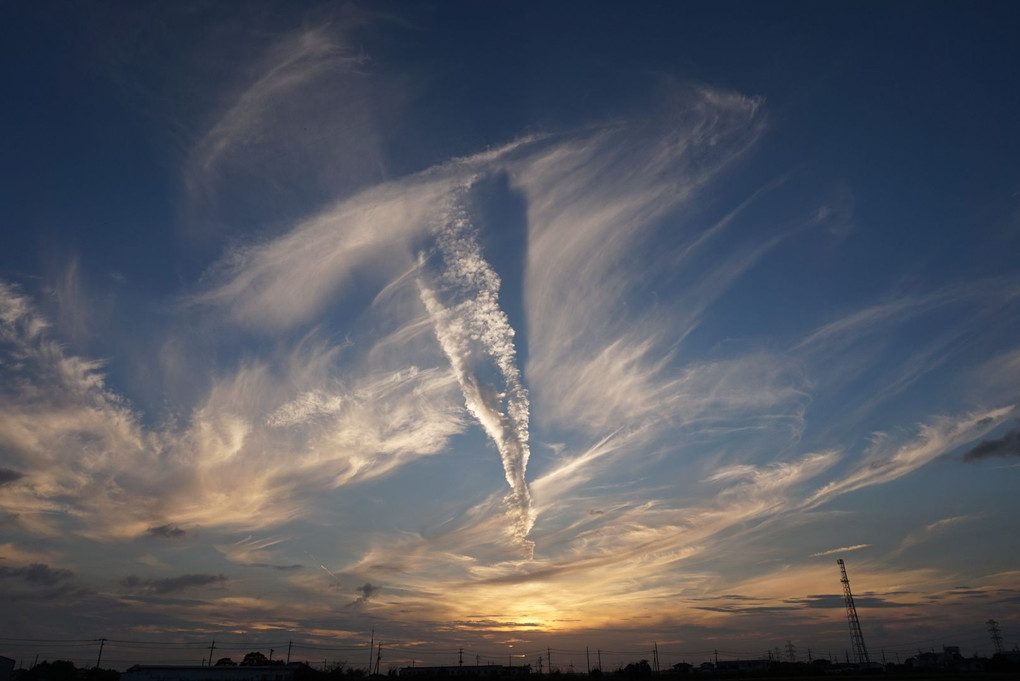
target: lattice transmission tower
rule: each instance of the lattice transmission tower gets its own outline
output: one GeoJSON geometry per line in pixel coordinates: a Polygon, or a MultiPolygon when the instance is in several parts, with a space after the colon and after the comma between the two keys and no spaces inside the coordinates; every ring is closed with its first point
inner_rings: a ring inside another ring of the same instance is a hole
{"type": "Polygon", "coordinates": [[[864,641],[851,589],[844,562],[841,558],[836,560],[840,568],[848,623],[850,630],[852,643],[858,664],[867,665],[870,661],[864,641]]]}
{"type": "Polygon", "coordinates": [[[992,640],[995,653],[1000,654],[1004,653],[1003,641],[997,621],[993,619],[989,619],[986,623],[990,635],[992,640]]]}

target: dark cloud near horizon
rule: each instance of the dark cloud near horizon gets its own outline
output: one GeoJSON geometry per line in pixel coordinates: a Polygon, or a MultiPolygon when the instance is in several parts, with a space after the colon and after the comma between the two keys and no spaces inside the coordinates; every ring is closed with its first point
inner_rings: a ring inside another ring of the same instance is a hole
{"type": "Polygon", "coordinates": [[[720,596],[719,599],[728,600],[751,601],[763,601],[764,599],[748,596],[736,594],[725,594],[727,595],[720,596]]]}
{"type": "Polygon", "coordinates": [[[43,602],[62,600],[68,601],[77,600],[92,593],[90,589],[73,583],[74,571],[62,568],[54,568],[42,563],[33,563],[25,567],[13,567],[0,566],[0,580],[18,580],[32,588],[28,590],[15,587],[13,591],[5,588],[0,593],[0,602],[28,601],[43,602]]]}
{"type": "Polygon", "coordinates": [[[91,596],[94,592],[89,588],[73,584],[63,584],[58,586],[37,590],[17,592],[0,591],[0,602],[30,602],[38,604],[45,602],[59,601],[60,605],[64,605],[91,596]]]}
{"type": "Polygon", "coordinates": [[[12,469],[0,467],[0,487],[17,481],[24,478],[24,474],[12,469]]]}
{"type": "Polygon", "coordinates": [[[737,606],[694,606],[694,609],[698,610],[731,614],[770,613],[781,613],[799,610],[801,607],[791,606],[737,606]]]}
{"type": "Polygon", "coordinates": [[[224,575],[200,574],[186,574],[176,577],[157,579],[142,579],[134,575],[129,575],[121,580],[121,586],[134,590],[146,590],[158,594],[165,594],[191,588],[210,586],[226,582],[228,578],[224,575]]]}
{"type": "Polygon", "coordinates": [[[186,531],[173,524],[167,524],[155,527],[151,527],[146,530],[147,535],[155,537],[171,539],[178,539],[186,535],[186,531]]]}
{"type": "MultiPolygon", "coordinates": [[[[787,599],[783,602],[803,607],[826,609],[841,609],[846,607],[842,596],[833,594],[824,594],[822,595],[813,595],[798,599],[787,599]]],[[[886,608],[901,607],[911,604],[889,601],[879,597],[869,596],[854,597],[855,606],[869,608],[886,608]]]]}
{"type": "Polygon", "coordinates": [[[963,461],[976,461],[994,457],[1020,456],[1020,427],[1010,430],[1000,438],[983,440],[966,452],[963,456],[963,461]]]}
{"type": "Polygon", "coordinates": [[[282,565],[265,563],[248,563],[247,566],[252,567],[266,568],[281,571],[285,571],[303,569],[305,565],[299,564],[282,565]]]}
{"type": "Polygon", "coordinates": [[[62,568],[51,568],[48,564],[32,563],[27,567],[13,568],[0,566],[0,579],[21,579],[34,586],[53,586],[74,576],[73,571],[62,568]]]}
{"type": "Polygon", "coordinates": [[[1020,595],[1002,598],[994,601],[995,604],[1016,605],[1020,605],[1020,595]]]}
{"type": "MultiPolygon", "coordinates": [[[[470,618],[465,620],[453,621],[453,625],[463,630],[488,631],[504,631],[509,627],[521,629],[541,629],[544,625],[539,622],[517,621],[507,621],[502,619],[476,618],[470,618]]],[[[558,621],[572,621],[570,620],[555,620],[558,621]]]]}

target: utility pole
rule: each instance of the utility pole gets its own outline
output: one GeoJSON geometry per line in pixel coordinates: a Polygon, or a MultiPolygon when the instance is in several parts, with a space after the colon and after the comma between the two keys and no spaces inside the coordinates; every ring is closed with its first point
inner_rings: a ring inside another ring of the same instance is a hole
{"type": "Polygon", "coordinates": [[[659,663],[659,659],[657,646],[657,642],[653,642],[653,661],[654,665],[653,669],[657,674],[660,670],[659,663]]]}
{"type": "Polygon", "coordinates": [[[272,647],[270,650],[269,658],[268,659],[270,663],[272,663],[273,655],[275,651],[272,647]]]}
{"type": "Polygon", "coordinates": [[[381,641],[378,645],[378,650],[376,659],[375,670],[375,674],[379,674],[380,665],[381,659],[381,641]]]}
{"type": "Polygon", "coordinates": [[[104,646],[106,639],[101,637],[100,642],[100,646],[97,661],[95,666],[99,669],[104,646]]]}
{"type": "Polygon", "coordinates": [[[211,643],[209,650],[210,650],[210,653],[208,665],[212,667],[212,661],[215,647],[215,643],[214,639],[211,643]]]}
{"type": "Polygon", "coordinates": [[[591,671],[590,662],[590,654],[589,649],[590,648],[586,647],[586,660],[587,672],[590,676],[591,671]]]}
{"type": "Polygon", "coordinates": [[[371,636],[369,652],[369,663],[367,671],[370,676],[372,672],[373,660],[373,654],[375,646],[374,639],[374,627],[371,631],[371,636]]]}
{"type": "Polygon", "coordinates": [[[286,662],[289,666],[290,662],[292,645],[292,640],[288,641],[288,646],[286,662]]]}
{"type": "Polygon", "coordinates": [[[463,649],[462,646],[459,650],[458,666],[463,666],[463,649]]]}
{"type": "Polygon", "coordinates": [[[869,665],[870,661],[861,630],[859,621],[844,562],[841,558],[837,560],[841,573],[841,582],[843,586],[847,619],[851,634],[851,638],[858,664],[869,665]]]}
{"type": "Polygon", "coordinates": [[[601,650],[599,649],[597,650],[598,668],[601,673],[602,669],[601,654],[601,650]]]}

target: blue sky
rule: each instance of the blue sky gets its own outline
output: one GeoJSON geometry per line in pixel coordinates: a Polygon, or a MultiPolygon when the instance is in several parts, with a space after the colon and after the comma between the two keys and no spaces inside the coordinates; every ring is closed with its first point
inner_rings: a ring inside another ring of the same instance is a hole
{"type": "MultiPolygon", "coordinates": [[[[581,666],[584,647],[644,652],[657,642],[665,665],[716,649],[754,656],[792,640],[803,654],[849,647],[835,558],[847,560],[868,646],[904,656],[942,643],[989,654],[985,619],[998,619],[1008,644],[1020,629],[1016,533],[1020,364],[1020,212],[1016,8],[1006,3],[860,5],[847,3],[652,3],[637,9],[609,3],[109,4],[88,7],[60,2],[2,9],[5,152],[0,165],[0,591],[8,602],[9,631],[25,638],[181,641],[172,654],[121,645],[109,664],[197,657],[189,642],[214,638],[239,651],[289,641],[361,651],[374,629],[397,666],[459,648],[502,657],[512,645],[529,662],[549,646],[581,666]]],[[[10,657],[44,645],[5,641],[10,657]]]]}

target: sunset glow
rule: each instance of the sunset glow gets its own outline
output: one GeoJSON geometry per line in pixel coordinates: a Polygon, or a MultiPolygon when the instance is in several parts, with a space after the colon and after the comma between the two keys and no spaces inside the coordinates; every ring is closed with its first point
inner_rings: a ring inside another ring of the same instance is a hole
{"type": "Polygon", "coordinates": [[[606,669],[658,655],[664,664],[766,654],[781,645],[843,659],[850,642],[837,558],[846,562],[868,644],[889,658],[947,644],[990,655],[986,620],[996,619],[1010,648],[1020,640],[1017,518],[1020,465],[1020,172],[1016,85],[1016,4],[656,3],[633,9],[604,2],[53,3],[0,9],[5,89],[0,321],[0,656],[95,662],[99,639],[110,667],[287,651],[318,666],[367,667],[375,643],[386,667],[492,660],[586,671],[601,655],[606,669]]]}

